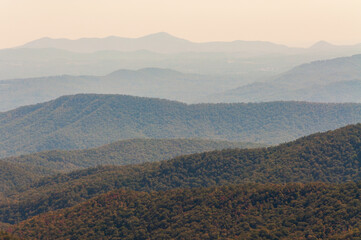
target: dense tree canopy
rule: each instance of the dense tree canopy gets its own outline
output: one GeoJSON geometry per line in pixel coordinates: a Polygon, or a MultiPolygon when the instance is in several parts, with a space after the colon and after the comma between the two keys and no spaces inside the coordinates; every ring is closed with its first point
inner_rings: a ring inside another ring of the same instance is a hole
{"type": "Polygon", "coordinates": [[[44,214],[23,222],[13,228],[14,233],[27,239],[196,239],[343,239],[351,239],[356,236],[360,237],[361,217],[361,183],[349,183],[337,185],[318,183],[307,184],[264,185],[253,184],[207,188],[169,190],[164,192],[139,192],[123,190],[118,190],[95,198],[74,207],[44,214]]]}
{"type": "Polygon", "coordinates": [[[0,240],[19,240],[19,239],[12,235],[6,232],[4,232],[0,231],[0,240]]]}

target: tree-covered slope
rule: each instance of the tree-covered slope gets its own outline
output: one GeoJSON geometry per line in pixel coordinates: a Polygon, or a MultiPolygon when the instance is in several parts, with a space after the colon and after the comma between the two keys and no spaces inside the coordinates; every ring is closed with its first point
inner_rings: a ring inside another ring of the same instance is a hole
{"type": "Polygon", "coordinates": [[[0,222],[0,232],[3,231],[9,230],[8,229],[12,226],[10,224],[0,222]]]}
{"type": "Polygon", "coordinates": [[[0,160],[0,196],[11,189],[27,185],[34,182],[44,176],[49,175],[54,173],[52,170],[40,167],[27,164],[15,163],[11,163],[4,161],[0,160]]]}
{"type": "Polygon", "coordinates": [[[49,102],[20,108],[8,112],[0,113],[0,156],[6,156],[55,149],[74,149],[94,147],[122,139],[137,138],[205,138],[252,142],[277,143],[282,142],[319,131],[331,130],[348,124],[361,122],[361,104],[320,104],[300,102],[286,102],[223,104],[202,104],[188,105],[181,103],[164,100],[117,95],[105,95],[84,94],[80,95],[65,96],[49,102]]]}
{"type": "Polygon", "coordinates": [[[6,232],[2,231],[0,231],[0,240],[18,240],[20,239],[6,232]]]}
{"type": "Polygon", "coordinates": [[[100,165],[123,165],[159,161],[169,159],[181,155],[214,150],[219,150],[231,148],[250,148],[261,147],[261,144],[249,143],[240,143],[224,141],[216,141],[197,139],[132,139],[119,141],[96,148],[91,149],[67,151],[55,150],[14,157],[6,158],[2,160],[9,162],[24,163],[35,166],[41,166],[60,171],[68,171],[81,168],[94,167],[100,165]]]}
{"type": "Polygon", "coordinates": [[[361,181],[361,124],[348,126],[334,131],[316,134],[274,147],[255,149],[240,149],[215,151],[182,156],[166,161],[119,167],[114,166],[93,168],[44,178],[33,185],[9,196],[10,199],[16,199],[16,204],[0,202],[0,221],[11,223],[51,210],[68,207],[105,192],[120,188],[125,188],[144,191],[159,190],[166,190],[174,188],[186,188],[205,187],[255,182],[260,183],[312,182],[317,181],[339,183],[349,181],[361,181]]]}
{"type": "Polygon", "coordinates": [[[349,183],[336,185],[317,183],[308,184],[262,185],[257,184],[191,189],[181,189],[150,193],[119,190],[102,195],[74,207],[44,214],[23,222],[14,227],[13,233],[27,239],[274,239],[358,239],[361,235],[359,231],[361,224],[361,183],[349,183]]]}

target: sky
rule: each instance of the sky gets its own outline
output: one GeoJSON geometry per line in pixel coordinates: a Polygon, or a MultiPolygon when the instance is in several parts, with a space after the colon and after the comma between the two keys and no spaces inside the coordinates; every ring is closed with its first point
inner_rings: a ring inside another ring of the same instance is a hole
{"type": "Polygon", "coordinates": [[[157,32],[167,32],[175,36],[197,42],[245,40],[269,41],[290,46],[307,47],[318,41],[323,40],[340,45],[361,43],[361,0],[0,0],[0,48],[8,48],[18,46],[30,41],[43,37],[75,39],[85,37],[105,37],[109,36],[132,37],[138,37],[157,32]]]}

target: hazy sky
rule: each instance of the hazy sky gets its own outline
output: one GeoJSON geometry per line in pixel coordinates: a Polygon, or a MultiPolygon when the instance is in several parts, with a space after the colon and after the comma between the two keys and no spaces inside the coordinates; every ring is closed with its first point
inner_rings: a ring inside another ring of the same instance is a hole
{"type": "Polygon", "coordinates": [[[285,44],[292,46],[307,46],[319,40],[325,40],[337,44],[348,44],[361,43],[361,0],[0,0],[0,48],[13,47],[41,37],[66,38],[74,39],[84,37],[105,37],[111,35],[126,37],[137,37],[152,33],[163,31],[182,38],[200,42],[207,41],[262,40],[285,44]]]}

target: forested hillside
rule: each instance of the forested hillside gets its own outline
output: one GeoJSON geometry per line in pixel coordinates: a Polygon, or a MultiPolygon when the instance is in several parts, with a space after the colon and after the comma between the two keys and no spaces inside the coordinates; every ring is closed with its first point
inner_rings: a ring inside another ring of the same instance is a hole
{"type": "Polygon", "coordinates": [[[8,112],[0,113],[0,156],[4,157],[12,155],[56,149],[78,149],[95,147],[122,139],[137,138],[196,138],[223,139],[235,141],[272,143],[273,144],[292,140],[298,137],[316,132],[329,130],[353,123],[361,122],[361,104],[320,104],[300,102],[243,103],[233,104],[202,104],[188,105],[181,103],[164,100],[117,95],[106,95],[82,94],[62,97],[50,102],[19,108],[8,112]]]}
{"type": "Polygon", "coordinates": [[[2,233],[2,231],[6,231],[11,225],[9,224],[0,222],[0,233],[2,233]]]}
{"type": "Polygon", "coordinates": [[[181,189],[150,193],[119,190],[97,197],[74,207],[41,215],[16,225],[13,231],[16,235],[29,239],[202,239],[349,239],[359,239],[361,235],[359,230],[361,226],[361,201],[359,197],[361,193],[361,183],[349,183],[337,185],[318,183],[312,184],[292,184],[278,185],[268,184],[264,185],[254,184],[194,189],[181,189]]]}
{"type": "Polygon", "coordinates": [[[197,139],[132,139],[119,141],[96,148],[91,149],[67,151],[55,150],[20,156],[18,157],[9,157],[2,160],[9,162],[24,163],[35,166],[41,166],[60,171],[68,171],[81,168],[94,167],[100,165],[123,165],[159,161],[169,159],[176,156],[194,153],[231,148],[250,148],[261,147],[261,144],[249,143],[241,143],[222,141],[216,141],[197,139]]]}
{"type": "Polygon", "coordinates": [[[34,166],[30,164],[11,163],[4,161],[0,160],[0,197],[6,192],[14,188],[25,186],[29,184],[34,182],[44,176],[49,175],[55,173],[52,170],[40,167],[34,166]]]}
{"type": "Polygon", "coordinates": [[[20,240],[19,238],[15,237],[12,235],[6,232],[0,231],[0,240],[20,240]]]}
{"type": "Polygon", "coordinates": [[[16,204],[0,202],[0,221],[4,222],[13,223],[44,212],[61,208],[69,207],[100,194],[119,188],[125,188],[142,191],[165,190],[176,188],[186,188],[205,187],[245,183],[264,183],[311,182],[318,181],[336,183],[351,181],[361,181],[361,124],[347,126],[338,130],[315,134],[279,146],[256,149],[239,149],[208,152],[183,156],[167,161],[120,167],[113,166],[93,168],[45,178],[34,184],[30,187],[13,193],[9,197],[16,200],[16,204]]]}

